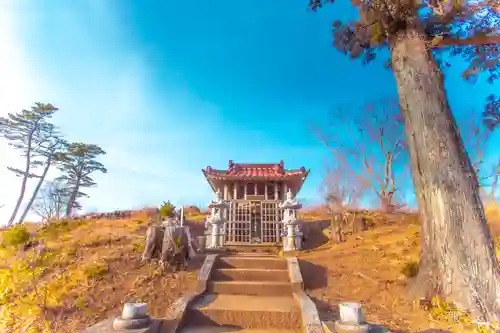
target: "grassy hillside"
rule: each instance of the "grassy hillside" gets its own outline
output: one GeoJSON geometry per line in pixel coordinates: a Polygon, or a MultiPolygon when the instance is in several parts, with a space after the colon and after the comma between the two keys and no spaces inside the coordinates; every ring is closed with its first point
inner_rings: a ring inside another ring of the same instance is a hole
{"type": "MultiPolygon", "coordinates": [[[[199,262],[193,262],[188,272],[162,276],[154,265],[141,266],[139,260],[143,247],[148,218],[145,212],[137,212],[128,219],[76,221],[63,221],[37,231],[35,225],[28,225],[30,241],[42,241],[46,250],[39,255],[32,248],[5,246],[0,247],[0,303],[3,307],[0,317],[0,332],[25,332],[74,332],[120,312],[120,306],[124,301],[139,300],[148,302],[152,316],[162,317],[169,305],[184,292],[194,286],[199,262]]],[[[373,223],[371,230],[348,236],[346,243],[335,245],[325,243],[324,224],[316,222],[327,217],[321,212],[308,212],[303,215],[309,220],[310,236],[307,250],[300,254],[307,287],[323,316],[327,318],[336,312],[335,303],[342,300],[357,300],[363,303],[369,320],[385,325],[394,330],[413,332],[432,327],[450,330],[454,332],[468,332],[466,317],[456,324],[447,309],[439,304],[428,311],[415,306],[413,300],[406,298],[406,280],[414,273],[419,251],[419,228],[417,219],[411,214],[385,216],[381,213],[363,212],[373,223]]],[[[22,231],[16,229],[0,233],[4,243],[15,243],[14,235],[19,243],[29,243],[22,231]]],[[[492,230],[498,231],[500,212],[497,208],[489,208],[488,214],[492,230]]],[[[192,212],[188,217],[199,233],[202,229],[203,213],[192,212]]]]}
{"type": "Polygon", "coordinates": [[[140,213],[128,220],[101,220],[61,222],[33,233],[32,239],[44,241],[46,248],[46,252],[35,261],[35,269],[31,268],[35,254],[33,249],[23,250],[22,248],[2,247],[0,251],[0,261],[2,265],[0,272],[0,304],[4,304],[0,322],[0,332],[21,332],[28,322],[33,326],[25,332],[39,332],[43,329],[48,332],[72,332],[90,325],[111,315],[117,315],[120,311],[120,306],[126,300],[141,300],[149,303],[151,315],[162,316],[167,306],[195,281],[196,276],[195,271],[161,277],[155,266],[140,266],[139,259],[143,249],[148,217],[140,213]]]}

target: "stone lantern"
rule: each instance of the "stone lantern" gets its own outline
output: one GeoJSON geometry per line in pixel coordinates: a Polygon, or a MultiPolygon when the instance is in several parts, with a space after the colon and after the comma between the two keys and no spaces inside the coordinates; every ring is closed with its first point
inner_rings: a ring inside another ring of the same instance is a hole
{"type": "Polygon", "coordinates": [[[283,251],[293,251],[301,249],[301,242],[302,234],[299,227],[297,217],[297,210],[303,206],[293,197],[291,190],[289,189],[286,196],[286,200],[281,204],[280,203],[280,208],[284,210],[283,215],[283,229],[284,233],[283,244],[283,251]]]}
{"type": "Polygon", "coordinates": [[[225,222],[225,212],[228,207],[228,203],[221,198],[221,193],[219,188],[216,193],[216,199],[210,202],[208,206],[211,211],[210,226],[211,224],[211,237],[210,248],[221,248],[223,245],[223,226],[225,222]]]}

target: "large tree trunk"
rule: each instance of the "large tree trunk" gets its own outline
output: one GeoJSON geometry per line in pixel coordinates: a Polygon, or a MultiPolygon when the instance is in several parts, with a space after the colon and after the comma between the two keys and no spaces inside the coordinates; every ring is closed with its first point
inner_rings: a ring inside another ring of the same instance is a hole
{"type": "Polygon", "coordinates": [[[497,306],[499,267],[479,194],[479,186],[476,175],[466,152],[455,121],[451,113],[444,89],[443,78],[436,65],[431,51],[427,48],[422,34],[415,30],[410,30],[399,32],[391,42],[392,65],[398,88],[401,111],[404,118],[414,181],[422,222],[422,248],[420,268],[415,283],[427,296],[438,295],[454,303],[458,306],[469,309],[474,317],[491,321],[500,319],[500,310],[497,306]]]}
{"type": "Polygon", "coordinates": [[[25,209],[18,221],[18,223],[22,223],[26,217],[32,206],[44,181],[49,170],[52,162],[52,157],[49,157],[46,162],[45,168],[33,193],[30,200],[25,208],[25,209]]]}

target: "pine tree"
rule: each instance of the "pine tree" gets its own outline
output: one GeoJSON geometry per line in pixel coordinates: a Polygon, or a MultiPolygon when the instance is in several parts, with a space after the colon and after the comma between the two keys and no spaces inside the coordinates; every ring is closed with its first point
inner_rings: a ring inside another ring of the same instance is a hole
{"type": "Polygon", "coordinates": [[[32,172],[41,165],[41,161],[36,157],[39,157],[40,150],[50,132],[54,130],[54,126],[46,121],[59,109],[50,104],[37,103],[29,110],[23,110],[16,114],[9,113],[7,117],[0,117],[0,135],[9,141],[9,145],[22,152],[22,156],[26,159],[24,168],[8,167],[8,170],[13,172],[22,179],[18,198],[12,213],[7,223],[7,227],[12,225],[21,206],[26,190],[27,183],[29,178],[37,178],[38,176],[32,172]]]}
{"type": "Polygon", "coordinates": [[[75,142],[77,143],[65,143],[65,153],[61,157],[61,162],[59,168],[63,174],[56,179],[65,183],[69,191],[68,200],[66,207],[66,216],[70,217],[73,210],[81,208],[77,200],[83,197],[88,197],[88,195],[80,191],[83,188],[88,188],[96,186],[96,183],[90,174],[98,171],[106,174],[107,171],[103,164],[96,160],[100,155],[104,155],[105,151],[97,145],[75,142]]]}
{"type": "MultiPolygon", "coordinates": [[[[414,289],[422,292],[428,297],[439,295],[460,307],[469,309],[474,317],[482,320],[500,321],[500,309],[496,302],[500,297],[500,270],[491,235],[486,222],[483,206],[479,194],[479,184],[448,103],[440,66],[448,65],[439,56],[437,62],[432,49],[440,49],[444,53],[451,47],[450,54],[461,56],[471,63],[463,75],[467,80],[476,79],[479,72],[488,72],[490,83],[500,77],[500,50],[496,44],[500,43],[497,0],[487,0],[473,5],[464,0],[362,0],[352,0],[353,5],[359,9],[359,22],[345,24],[337,20],[333,24],[334,45],[337,49],[354,59],[361,58],[366,64],[374,59],[381,48],[389,48],[391,58],[388,64],[394,74],[397,85],[401,112],[404,120],[413,176],[422,222],[421,258],[418,276],[415,280],[414,289]]],[[[316,9],[334,0],[310,0],[311,8],[316,9]]]]}
{"type": "Polygon", "coordinates": [[[60,137],[56,127],[51,124],[47,124],[47,129],[41,134],[39,139],[40,143],[36,150],[37,157],[41,158],[41,160],[37,160],[37,165],[43,168],[42,174],[38,176],[39,180],[33,192],[30,200],[26,206],[23,213],[17,223],[22,223],[30,210],[38,195],[39,190],[44,182],[49,169],[55,164],[61,161],[62,157],[62,152],[61,150],[64,145],[64,140],[60,137]]]}

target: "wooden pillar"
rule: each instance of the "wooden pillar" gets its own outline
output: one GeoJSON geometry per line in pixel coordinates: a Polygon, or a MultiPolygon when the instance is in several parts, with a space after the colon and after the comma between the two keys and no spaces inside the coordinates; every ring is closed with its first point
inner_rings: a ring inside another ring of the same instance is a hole
{"type": "Polygon", "coordinates": [[[275,187],[274,190],[275,195],[274,196],[274,200],[279,200],[280,198],[278,196],[278,182],[275,182],[274,187],[275,187]]]}
{"type": "Polygon", "coordinates": [[[247,194],[248,190],[247,192],[248,187],[248,183],[246,181],[244,184],[244,199],[247,200],[247,194]]]}
{"type": "Polygon", "coordinates": [[[268,200],[268,183],[265,183],[264,186],[264,191],[265,191],[264,195],[264,199],[267,200],[268,200]]]}
{"type": "Polygon", "coordinates": [[[237,198],[238,192],[238,186],[239,186],[238,182],[234,182],[233,194],[233,198],[235,201],[238,197],[237,198]]]}
{"type": "Polygon", "coordinates": [[[228,184],[226,183],[224,183],[224,191],[223,189],[224,200],[228,200],[229,199],[228,196],[228,184]]]}
{"type": "Polygon", "coordinates": [[[255,182],[254,185],[254,195],[257,195],[258,194],[257,190],[258,190],[257,182],[255,182]]]}
{"type": "Polygon", "coordinates": [[[286,196],[288,191],[288,184],[285,182],[284,182],[283,186],[283,190],[282,197],[283,195],[283,200],[286,200],[286,196]]]}

